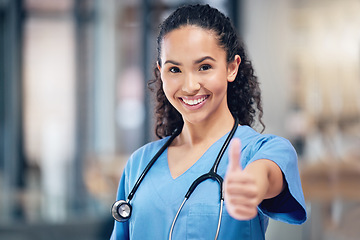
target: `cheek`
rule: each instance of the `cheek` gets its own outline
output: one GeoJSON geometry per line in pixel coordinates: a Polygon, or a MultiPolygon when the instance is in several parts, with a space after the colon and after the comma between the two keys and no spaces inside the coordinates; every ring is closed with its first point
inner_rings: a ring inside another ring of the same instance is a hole
{"type": "Polygon", "coordinates": [[[175,81],[166,77],[167,76],[162,76],[162,88],[165,94],[168,99],[174,94],[176,90],[176,86],[175,81]]]}
{"type": "Polygon", "coordinates": [[[227,91],[227,88],[228,82],[225,74],[221,72],[217,74],[212,76],[212,77],[207,79],[208,84],[206,85],[210,88],[211,88],[214,94],[222,94],[227,91]]]}
{"type": "Polygon", "coordinates": [[[161,77],[162,81],[162,87],[164,91],[165,92],[166,92],[169,86],[169,82],[167,78],[162,75],[161,77]]]}
{"type": "Polygon", "coordinates": [[[162,86],[163,90],[163,91],[167,99],[170,100],[169,97],[170,95],[171,97],[171,93],[169,92],[171,92],[167,86],[167,84],[163,82],[163,88],[162,86]]]}

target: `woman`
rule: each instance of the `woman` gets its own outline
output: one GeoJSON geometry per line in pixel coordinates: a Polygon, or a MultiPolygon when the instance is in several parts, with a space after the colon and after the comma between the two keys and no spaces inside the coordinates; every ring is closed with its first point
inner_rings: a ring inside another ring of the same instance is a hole
{"type": "MultiPolygon", "coordinates": [[[[176,10],[162,23],[158,39],[158,57],[154,80],[149,84],[156,93],[156,133],[160,140],[149,143],[136,151],[130,158],[124,170],[119,186],[117,199],[128,199],[125,204],[131,204],[132,208],[131,217],[121,222],[116,222],[111,239],[264,239],[269,217],[293,224],[303,223],[306,219],[305,205],[298,170],[296,152],[287,140],[277,136],[260,134],[251,128],[257,117],[263,127],[260,89],[252,67],[229,19],[217,10],[207,5],[189,5],[176,10]],[[207,173],[211,169],[219,175],[201,182],[184,201],[184,196],[195,179],[207,173]],[[167,141],[168,145],[158,157],[134,192],[130,193],[143,171],[158,151],[167,141]],[[234,138],[230,147],[226,147],[227,137],[234,132],[234,138]],[[214,161],[223,148],[226,154],[219,157],[218,166],[214,167],[214,161]],[[222,187],[223,182],[225,203],[222,209],[222,187]]],[[[123,209],[123,205],[115,204],[116,214],[123,209]]]]}

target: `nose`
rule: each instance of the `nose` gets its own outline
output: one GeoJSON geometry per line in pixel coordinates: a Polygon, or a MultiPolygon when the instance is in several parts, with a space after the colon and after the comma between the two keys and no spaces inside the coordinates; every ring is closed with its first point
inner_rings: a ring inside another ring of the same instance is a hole
{"type": "Polygon", "coordinates": [[[198,92],[200,90],[201,86],[201,85],[195,75],[191,73],[189,73],[185,75],[182,88],[183,91],[189,94],[193,94],[198,92]]]}

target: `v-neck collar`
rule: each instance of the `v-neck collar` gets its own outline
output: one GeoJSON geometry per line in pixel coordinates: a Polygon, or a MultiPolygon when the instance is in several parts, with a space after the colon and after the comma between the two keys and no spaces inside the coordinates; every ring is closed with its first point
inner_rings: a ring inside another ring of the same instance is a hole
{"type": "Polygon", "coordinates": [[[174,178],[173,177],[170,170],[168,160],[168,148],[164,151],[163,155],[166,166],[166,173],[172,181],[176,181],[184,177],[190,173],[188,172],[194,172],[200,176],[201,175],[206,173],[210,170],[214,163],[218,154],[218,153],[230,131],[224,135],[212,144],[201,156],[197,161],[181,174],[178,177],[174,178]],[[197,166],[201,164],[204,164],[204,166],[197,166]],[[212,157],[207,157],[207,156],[211,156],[212,157]]]}
{"type": "MultiPolygon", "coordinates": [[[[174,179],[171,174],[168,163],[167,153],[167,149],[162,153],[152,168],[152,171],[149,171],[149,176],[151,186],[154,196],[158,196],[162,203],[169,205],[181,203],[182,200],[193,181],[210,170],[229,132],[212,144],[198,160],[194,164],[178,177],[174,179]]],[[[225,170],[223,166],[227,166],[228,161],[226,152],[219,164],[218,174],[223,175],[225,170]]],[[[245,126],[239,126],[234,137],[239,137],[240,132],[246,131],[247,127],[245,126]]]]}

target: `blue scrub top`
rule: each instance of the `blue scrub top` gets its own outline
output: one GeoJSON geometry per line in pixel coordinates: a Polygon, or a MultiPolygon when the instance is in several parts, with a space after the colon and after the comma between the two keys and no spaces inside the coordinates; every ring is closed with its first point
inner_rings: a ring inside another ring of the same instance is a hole
{"type": "MultiPolygon", "coordinates": [[[[268,159],[274,161],[282,170],[287,186],[283,192],[273,199],[264,200],[258,207],[258,214],[254,219],[246,221],[238,221],[228,215],[225,204],[218,239],[264,239],[269,217],[291,224],[302,224],[306,219],[305,204],[298,169],[296,152],[288,140],[274,135],[266,135],[258,133],[248,126],[239,126],[234,137],[240,138],[242,143],[241,163],[244,169],[249,163],[259,159],[268,159]]],[[[130,220],[124,223],[115,222],[111,240],[130,239],[134,240],[155,239],[168,239],[170,228],[177,211],[182,202],[187,191],[193,181],[203,174],[208,172],[212,166],[228,134],[226,134],[210,147],[198,161],[184,173],[175,179],[172,178],[168,165],[167,156],[167,149],[156,161],[137,190],[131,202],[133,210],[130,220]]],[[[192,194],[184,206],[176,222],[173,233],[173,239],[183,240],[188,239],[214,239],[216,232],[220,206],[219,191],[219,186],[216,181],[209,179],[200,184],[192,194]]],[[[135,183],[150,160],[167,140],[168,137],[146,145],[134,152],[127,163],[119,185],[117,199],[125,200],[135,183]]],[[[224,178],[228,163],[228,149],[227,149],[218,167],[218,174],[224,178]]]]}

